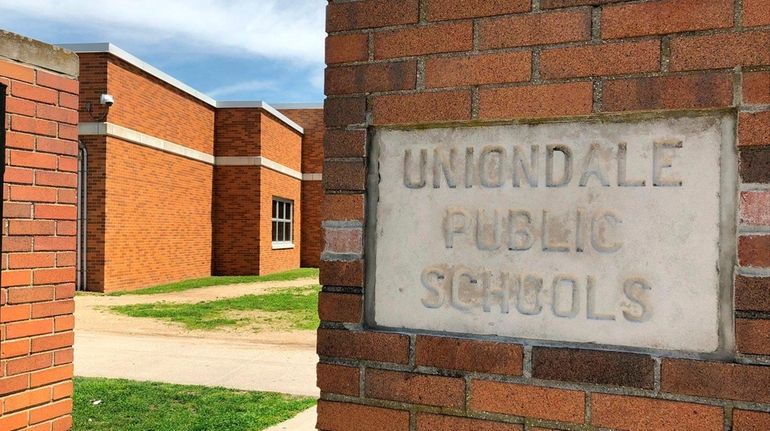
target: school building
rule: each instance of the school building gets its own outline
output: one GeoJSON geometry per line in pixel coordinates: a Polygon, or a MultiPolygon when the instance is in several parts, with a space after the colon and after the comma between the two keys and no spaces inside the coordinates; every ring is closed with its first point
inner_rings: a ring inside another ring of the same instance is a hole
{"type": "Polygon", "coordinates": [[[218,275],[264,274],[296,268],[318,266],[320,257],[323,144],[323,105],[270,105],[262,101],[244,102],[216,101],[110,43],[62,45],[78,54],[80,60],[79,153],[81,163],[79,188],[77,289],[104,292],[130,290],[186,279],[218,275]]]}

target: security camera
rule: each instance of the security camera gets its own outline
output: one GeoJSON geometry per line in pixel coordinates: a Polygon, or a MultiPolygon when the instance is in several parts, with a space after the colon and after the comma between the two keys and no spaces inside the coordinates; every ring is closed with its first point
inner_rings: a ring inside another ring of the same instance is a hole
{"type": "Polygon", "coordinates": [[[100,104],[105,105],[110,108],[114,103],[114,98],[112,95],[108,94],[102,94],[100,97],[100,104]]]}

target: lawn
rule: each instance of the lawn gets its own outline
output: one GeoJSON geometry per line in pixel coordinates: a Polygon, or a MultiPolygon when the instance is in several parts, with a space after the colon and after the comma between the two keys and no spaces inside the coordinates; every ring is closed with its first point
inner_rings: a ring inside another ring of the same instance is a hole
{"type": "Polygon", "coordinates": [[[75,378],[73,431],[259,431],[289,419],[316,403],[313,398],[271,393],[241,391],[200,386],[189,386],[96,378],[75,378]]]}
{"type": "Polygon", "coordinates": [[[318,277],[319,272],[317,268],[301,268],[278,273],[258,276],[218,276],[186,280],[179,282],[155,286],[133,291],[111,293],[110,296],[133,295],[148,295],[181,291],[198,288],[225,285],[248,283],[270,281],[287,281],[305,278],[318,277]]]}
{"type": "Polygon", "coordinates": [[[247,295],[239,297],[194,303],[173,303],[161,302],[146,304],[138,304],[110,307],[112,311],[133,317],[146,317],[160,319],[183,324],[188,329],[198,329],[209,330],[227,326],[243,326],[250,327],[257,331],[267,328],[279,330],[314,330],[320,322],[317,314],[319,285],[282,289],[259,295],[247,295]]]}

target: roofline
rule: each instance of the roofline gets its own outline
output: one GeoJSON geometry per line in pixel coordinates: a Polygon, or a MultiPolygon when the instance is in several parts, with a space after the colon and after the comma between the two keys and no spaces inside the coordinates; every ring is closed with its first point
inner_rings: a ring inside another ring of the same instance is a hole
{"type": "Polygon", "coordinates": [[[321,103],[289,103],[273,104],[273,107],[280,110],[289,110],[312,109],[323,109],[325,104],[321,103]]]}
{"type": "Polygon", "coordinates": [[[215,103],[215,107],[219,109],[246,108],[258,108],[264,110],[301,134],[304,134],[304,129],[299,125],[274,107],[263,101],[220,101],[215,103]]]}
{"type": "Polygon", "coordinates": [[[57,45],[79,54],[84,53],[108,53],[175,87],[180,90],[215,108],[259,108],[271,114],[287,125],[301,134],[304,134],[304,129],[299,125],[281,113],[274,107],[263,101],[223,101],[219,102],[144,61],[111,43],[101,43],[61,44],[57,45]]]}

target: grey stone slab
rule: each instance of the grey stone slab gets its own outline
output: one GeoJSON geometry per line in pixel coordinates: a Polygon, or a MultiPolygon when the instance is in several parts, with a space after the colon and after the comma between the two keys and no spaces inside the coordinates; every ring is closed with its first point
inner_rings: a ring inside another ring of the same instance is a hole
{"type": "Polygon", "coordinates": [[[625,348],[711,353],[730,348],[729,283],[734,263],[735,181],[734,122],[728,115],[607,122],[586,122],[409,130],[379,129],[374,138],[370,192],[376,205],[367,251],[374,288],[369,295],[369,323],[375,327],[521,338],[551,342],[586,343],[625,348]]]}
{"type": "Polygon", "coordinates": [[[67,75],[71,77],[78,77],[79,73],[79,60],[78,55],[71,51],[7,31],[0,30],[0,56],[13,60],[53,71],[67,75]]]}

